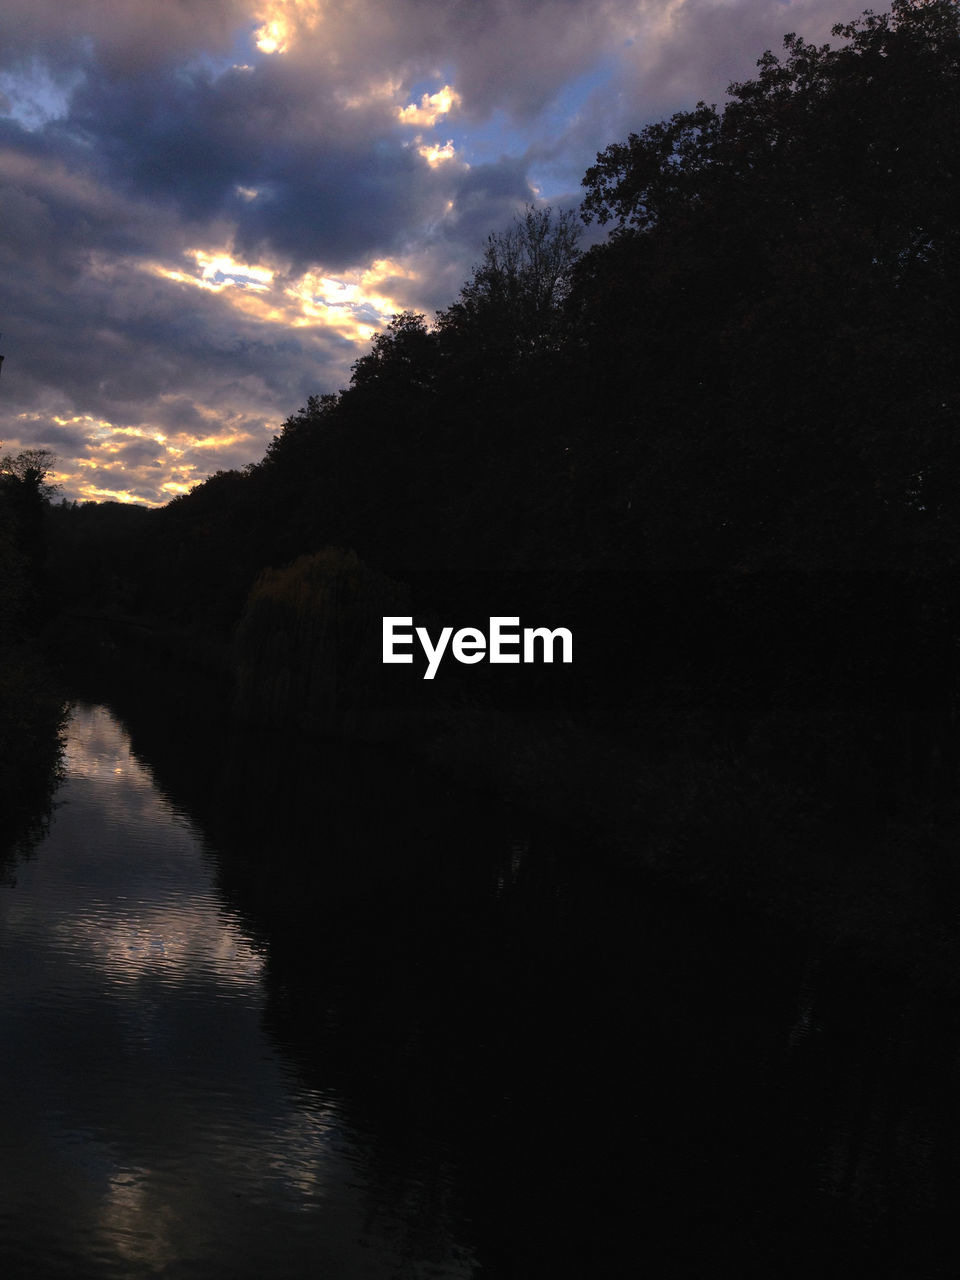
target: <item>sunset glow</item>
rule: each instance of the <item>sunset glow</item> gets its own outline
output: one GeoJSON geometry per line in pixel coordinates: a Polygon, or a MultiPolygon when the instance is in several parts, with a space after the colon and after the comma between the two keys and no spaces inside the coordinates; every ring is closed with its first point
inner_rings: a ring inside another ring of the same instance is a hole
{"type": "Polygon", "coordinates": [[[438,165],[455,157],[455,151],[453,141],[449,140],[441,146],[437,145],[418,145],[418,152],[427,162],[432,167],[438,165]]]}
{"type": "Polygon", "coordinates": [[[397,110],[397,119],[404,124],[432,127],[439,120],[449,114],[455,107],[459,107],[462,103],[460,95],[447,84],[435,94],[424,94],[417,105],[412,103],[397,110]]]}
{"type": "Polygon", "coordinates": [[[54,451],[63,497],[161,504],[215,471],[256,462],[283,421],[310,395],[337,391],[348,383],[352,365],[397,311],[432,314],[450,305],[481,256],[489,233],[504,229],[527,203],[575,208],[584,171],[608,143],[698,99],[718,100],[729,79],[751,75],[758,47],[779,47],[784,28],[821,40],[842,16],[833,0],[725,0],[643,7],[620,0],[599,9],[573,0],[536,0],[527,6],[440,6],[413,0],[360,0],[341,7],[318,0],[131,1],[123,6],[50,7],[9,0],[10,39],[0,50],[0,241],[5,289],[0,429],[4,452],[40,446],[54,451]]]}

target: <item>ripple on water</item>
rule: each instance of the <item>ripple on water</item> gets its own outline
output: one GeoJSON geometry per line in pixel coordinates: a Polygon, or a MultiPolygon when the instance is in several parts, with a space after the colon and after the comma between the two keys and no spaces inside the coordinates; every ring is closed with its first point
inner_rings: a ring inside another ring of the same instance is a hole
{"type": "MultiPolygon", "coordinates": [[[[385,1277],[396,1273],[402,1227],[370,1204],[368,1156],[345,1125],[336,1099],[300,1087],[262,1030],[264,957],[218,897],[201,840],[186,817],[158,790],[116,719],[105,707],[77,706],[70,721],[63,780],[49,834],[18,872],[16,886],[0,886],[0,1033],[2,1037],[0,1139],[8,1156],[0,1166],[0,1263],[11,1274],[125,1277],[306,1276],[385,1277]]],[[[454,1277],[472,1274],[451,1256],[449,1266],[431,1274],[454,1277]]]]}

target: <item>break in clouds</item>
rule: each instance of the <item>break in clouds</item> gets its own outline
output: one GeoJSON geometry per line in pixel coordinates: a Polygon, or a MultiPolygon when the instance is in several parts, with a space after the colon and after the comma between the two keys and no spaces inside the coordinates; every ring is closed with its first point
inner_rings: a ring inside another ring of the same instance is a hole
{"type": "Polygon", "coordinates": [[[453,301],[491,231],[502,229],[526,202],[577,205],[581,174],[605,145],[701,98],[721,102],[728,81],[750,77],[764,48],[779,49],[786,30],[819,42],[862,6],[839,7],[839,0],[361,0],[333,5],[322,0],[129,0],[121,6],[99,0],[8,0],[0,24],[0,268],[5,285],[0,322],[6,361],[0,385],[1,452],[41,445],[55,450],[65,496],[162,503],[217,470],[256,461],[285,417],[312,395],[345,386],[353,362],[394,312],[409,308],[429,314],[453,301]]]}

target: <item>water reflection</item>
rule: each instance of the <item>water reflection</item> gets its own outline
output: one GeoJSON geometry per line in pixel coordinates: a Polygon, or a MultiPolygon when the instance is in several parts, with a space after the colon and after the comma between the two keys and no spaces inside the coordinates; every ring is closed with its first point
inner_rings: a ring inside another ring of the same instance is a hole
{"type": "MultiPolygon", "coordinates": [[[[158,791],[118,723],[104,707],[77,706],[70,721],[63,782],[49,833],[33,859],[20,865],[15,885],[0,885],[0,1090],[0,1142],[8,1156],[0,1167],[0,1260],[12,1274],[89,1276],[374,1277],[418,1274],[402,1256],[403,1229],[387,1208],[371,1205],[369,1156],[345,1120],[338,1095],[299,1083],[262,1030],[264,953],[214,891],[212,866],[190,822],[158,791]]],[[[431,1275],[450,1278],[473,1274],[470,1258],[441,1219],[433,1227],[431,1275]]]]}
{"type": "Polygon", "coordinates": [[[581,843],[417,772],[412,762],[333,745],[255,739],[176,722],[163,697],[141,709],[122,703],[132,740],[102,707],[78,707],[50,835],[0,894],[0,1143],[0,1275],[138,1277],[553,1280],[643,1274],[661,1280],[710,1274],[721,1259],[740,1276],[920,1278],[960,1274],[954,1217],[960,1191],[960,1022],[955,998],[864,963],[845,950],[735,904],[719,904],[598,862],[581,843]]]}

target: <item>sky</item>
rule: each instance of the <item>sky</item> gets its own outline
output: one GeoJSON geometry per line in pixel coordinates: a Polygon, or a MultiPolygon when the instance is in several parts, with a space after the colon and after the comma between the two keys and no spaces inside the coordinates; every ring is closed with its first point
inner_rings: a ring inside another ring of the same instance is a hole
{"type": "Polygon", "coordinates": [[[577,207],[583,173],[605,146],[700,100],[722,104],[728,83],[752,77],[764,49],[781,50],[786,31],[823,44],[835,22],[853,19],[864,5],[831,0],[309,0],[4,0],[0,32],[0,455],[41,447],[53,450],[62,497],[162,505],[216,471],[252,464],[307,397],[346,387],[352,365],[394,313],[410,309],[428,317],[453,302],[492,232],[503,231],[526,204],[577,207]]]}

